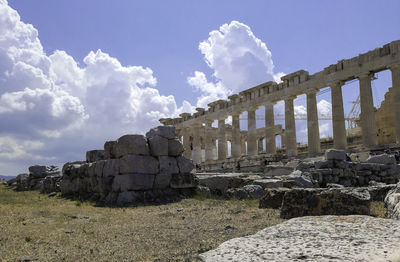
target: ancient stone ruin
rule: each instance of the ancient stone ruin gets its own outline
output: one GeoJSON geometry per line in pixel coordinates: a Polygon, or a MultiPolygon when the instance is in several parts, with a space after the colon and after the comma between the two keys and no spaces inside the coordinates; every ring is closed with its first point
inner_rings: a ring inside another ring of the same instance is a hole
{"type": "Polygon", "coordinates": [[[61,174],[55,166],[45,166],[35,165],[29,167],[29,173],[20,174],[15,178],[8,181],[7,185],[15,188],[15,190],[20,191],[38,190],[44,193],[49,193],[56,192],[60,191],[61,174]]]}
{"type": "Polygon", "coordinates": [[[166,125],[174,125],[177,129],[178,136],[182,137],[185,148],[185,156],[192,159],[196,164],[202,164],[203,170],[213,170],[220,169],[222,163],[233,166],[235,162],[243,158],[252,159],[258,156],[270,157],[278,153],[284,153],[289,157],[296,156],[301,153],[313,156],[328,148],[347,149],[358,147],[370,149],[379,146],[389,147],[400,142],[400,40],[392,42],[368,52],[349,59],[342,59],[318,72],[311,75],[306,70],[300,70],[281,77],[282,82],[278,83],[271,81],[259,85],[230,96],[228,100],[219,100],[208,104],[208,108],[197,108],[195,114],[183,113],[177,118],[164,118],[159,121],[166,125]],[[359,80],[359,91],[360,119],[353,119],[357,126],[362,131],[356,137],[350,136],[350,132],[346,132],[345,124],[346,118],[344,114],[342,88],[350,80],[359,80]],[[316,94],[325,87],[331,87],[332,115],[329,119],[332,123],[333,129],[333,137],[328,141],[320,139],[316,94]],[[306,117],[308,136],[308,144],[304,152],[297,143],[294,107],[294,99],[300,95],[307,95],[307,113],[306,117]],[[386,96],[381,108],[376,111],[373,102],[371,82],[374,78],[375,74],[385,70],[390,70],[392,78],[392,86],[386,96]],[[275,125],[274,104],[280,101],[284,101],[285,107],[285,129],[280,125],[275,125]],[[260,119],[255,113],[259,107],[264,107],[265,115],[260,115],[265,122],[265,128],[256,128],[256,120],[260,119]],[[276,136],[281,136],[282,148],[277,148],[276,141],[276,136]],[[241,130],[240,121],[247,121],[247,130],[241,130]],[[247,112],[247,119],[240,119],[242,112],[247,112]],[[232,118],[232,124],[225,123],[228,117],[232,118]],[[228,154],[228,140],[231,146],[231,155],[228,154]],[[213,122],[218,120],[218,127],[212,127],[213,122]]]}
{"type": "Polygon", "coordinates": [[[192,195],[197,184],[195,177],[191,172],[194,167],[193,162],[182,155],[184,148],[180,141],[176,138],[174,126],[159,126],[152,129],[144,135],[125,135],[114,141],[107,141],[104,146],[104,150],[94,150],[86,152],[86,162],[75,162],[65,164],[62,170],[63,176],[61,184],[61,191],[63,196],[73,196],[86,199],[90,199],[108,204],[116,204],[120,205],[144,203],[165,202],[172,201],[181,197],[192,195]]]}

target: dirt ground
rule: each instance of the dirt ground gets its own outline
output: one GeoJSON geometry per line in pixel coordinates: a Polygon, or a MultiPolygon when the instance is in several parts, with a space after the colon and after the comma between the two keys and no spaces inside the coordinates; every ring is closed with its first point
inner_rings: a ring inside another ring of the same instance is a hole
{"type": "Polygon", "coordinates": [[[166,205],[122,208],[114,208],[96,207],[90,202],[80,202],[68,200],[57,197],[50,198],[35,191],[25,192],[16,192],[0,185],[0,261],[197,261],[198,254],[214,248],[226,240],[255,233],[263,228],[283,222],[279,217],[279,210],[265,209],[258,209],[258,201],[254,200],[241,201],[237,200],[214,200],[197,197],[166,205]]]}

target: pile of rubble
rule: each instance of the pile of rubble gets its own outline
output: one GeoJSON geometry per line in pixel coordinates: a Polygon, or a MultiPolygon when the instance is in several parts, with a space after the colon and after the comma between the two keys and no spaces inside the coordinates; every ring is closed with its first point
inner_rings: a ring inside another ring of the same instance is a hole
{"type": "Polygon", "coordinates": [[[149,202],[168,202],[184,196],[188,196],[193,194],[197,185],[197,180],[191,172],[194,167],[192,161],[182,156],[184,149],[180,141],[176,138],[174,126],[160,126],[152,129],[144,135],[125,135],[114,141],[105,142],[104,150],[95,150],[87,152],[86,162],[75,162],[65,164],[62,170],[63,176],[61,184],[61,191],[64,196],[75,196],[81,198],[88,198],[108,204],[115,204],[122,205],[149,202]]]}
{"type": "Polygon", "coordinates": [[[369,157],[366,162],[361,163],[346,161],[347,156],[345,151],[331,149],[326,151],[325,156],[325,160],[308,163],[301,163],[295,168],[303,173],[303,176],[309,176],[318,183],[318,187],[325,187],[331,183],[338,184],[348,187],[353,186],[368,186],[370,181],[381,182],[387,184],[395,184],[399,179],[400,167],[396,164],[396,160],[394,156],[386,154],[376,155],[369,157]]]}
{"type": "Polygon", "coordinates": [[[20,174],[16,177],[7,181],[7,185],[11,187],[15,188],[16,191],[21,191],[38,190],[44,193],[60,192],[60,184],[61,176],[60,172],[56,170],[53,166],[49,167],[45,166],[35,165],[29,167],[29,173],[20,174]]]}

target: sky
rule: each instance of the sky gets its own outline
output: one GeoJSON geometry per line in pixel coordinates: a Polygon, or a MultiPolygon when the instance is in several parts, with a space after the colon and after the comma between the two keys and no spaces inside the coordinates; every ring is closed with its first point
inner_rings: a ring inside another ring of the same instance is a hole
{"type": "MultiPolygon", "coordinates": [[[[341,1],[246,1],[226,0],[116,1],[94,0],[79,1],[27,0],[0,0],[0,175],[14,175],[25,172],[32,164],[61,165],[66,162],[85,159],[85,151],[102,148],[105,141],[114,140],[126,133],[144,133],[150,128],[159,124],[158,118],[175,117],[184,112],[191,112],[197,107],[206,107],[209,103],[267,81],[277,81],[285,74],[304,69],[312,74],[340,60],[353,57],[400,38],[400,1],[341,1]]],[[[390,72],[379,73],[373,84],[374,104],[378,107],[391,83],[390,72]]],[[[357,80],[343,86],[345,113],[350,111],[359,92],[357,80]]],[[[317,95],[319,114],[329,114],[331,109],[329,88],[317,95]]],[[[307,122],[298,120],[296,124],[298,142],[307,143],[307,122]]],[[[332,129],[330,121],[320,121],[320,137],[332,136],[332,129]]],[[[299,96],[295,101],[296,115],[305,113],[305,96],[299,96]]],[[[274,106],[277,114],[283,114],[283,102],[274,106]]],[[[246,123],[242,120],[241,129],[246,130],[246,123]]],[[[263,121],[257,121],[257,127],[263,127],[263,121]]],[[[256,114],[264,114],[261,107],[256,114]]],[[[277,120],[275,124],[284,124],[277,120]]]]}

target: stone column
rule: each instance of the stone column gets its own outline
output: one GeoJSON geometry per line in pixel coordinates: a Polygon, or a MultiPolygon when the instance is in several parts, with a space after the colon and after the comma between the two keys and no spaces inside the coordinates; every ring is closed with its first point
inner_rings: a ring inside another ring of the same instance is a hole
{"type": "Polygon", "coordinates": [[[258,154],[260,154],[263,150],[263,138],[261,138],[257,139],[258,154]]]}
{"type": "Polygon", "coordinates": [[[294,97],[287,97],[289,98],[285,98],[285,135],[286,139],[285,143],[286,149],[286,154],[289,156],[296,156],[297,154],[296,133],[295,121],[294,110],[294,105],[293,103],[294,97]]]}
{"type": "Polygon", "coordinates": [[[248,111],[248,128],[247,147],[247,154],[250,156],[257,155],[257,145],[256,128],[256,124],[255,109],[252,109],[248,111]]]}
{"type": "Polygon", "coordinates": [[[265,126],[266,146],[266,153],[269,154],[275,154],[276,152],[276,145],[275,132],[274,111],[274,104],[270,103],[270,104],[265,105],[265,126]]]}
{"type": "Polygon", "coordinates": [[[217,158],[218,151],[217,150],[217,139],[213,137],[212,142],[212,148],[213,156],[213,160],[216,160],[217,158]]]}
{"type": "Polygon", "coordinates": [[[202,159],[201,156],[201,145],[200,132],[202,128],[201,124],[198,124],[192,127],[193,132],[193,144],[192,159],[195,164],[200,164],[202,159]]]}
{"type": "Polygon", "coordinates": [[[225,160],[227,155],[227,143],[225,129],[225,119],[219,119],[218,122],[218,160],[225,160]]]}
{"type": "Polygon", "coordinates": [[[396,137],[396,141],[399,145],[400,143],[400,64],[396,64],[398,65],[391,66],[390,69],[392,74],[392,78],[393,98],[394,109],[395,115],[395,120],[394,118],[395,123],[396,137]]]}
{"type": "Polygon", "coordinates": [[[241,138],[241,155],[245,155],[246,153],[246,141],[242,136],[241,138]]]}
{"type": "Polygon", "coordinates": [[[375,112],[373,102],[372,90],[371,85],[371,74],[364,74],[359,76],[358,76],[360,87],[360,105],[361,111],[360,115],[362,134],[363,142],[364,146],[369,147],[377,145],[377,136],[375,116],[375,112]]]}
{"type": "Polygon", "coordinates": [[[345,125],[344,110],[343,105],[342,88],[343,82],[336,82],[331,85],[331,90],[332,112],[332,117],[334,148],[337,149],[347,149],[347,141],[345,125]]]}
{"type": "Polygon", "coordinates": [[[232,135],[231,150],[231,154],[233,158],[237,158],[240,157],[241,153],[240,128],[239,114],[235,114],[237,115],[232,115],[232,135]]]}
{"type": "Polygon", "coordinates": [[[187,158],[191,159],[192,156],[191,143],[190,139],[191,135],[190,128],[185,128],[181,131],[183,131],[183,141],[184,151],[183,155],[187,158]]]}
{"type": "Polygon", "coordinates": [[[320,152],[321,151],[320,146],[319,124],[318,121],[318,113],[316,95],[317,90],[314,90],[308,93],[307,94],[307,113],[308,147],[308,151],[309,155],[314,155],[320,152]]]}
{"type": "Polygon", "coordinates": [[[212,122],[211,120],[206,122],[205,131],[205,161],[210,161],[214,159],[213,145],[213,141],[212,130],[213,132],[212,126],[213,120],[212,122]]]}

